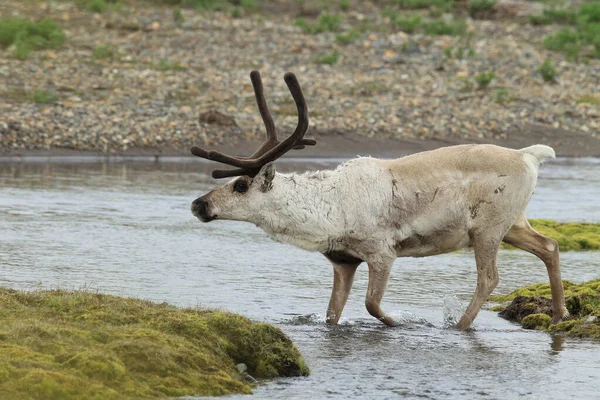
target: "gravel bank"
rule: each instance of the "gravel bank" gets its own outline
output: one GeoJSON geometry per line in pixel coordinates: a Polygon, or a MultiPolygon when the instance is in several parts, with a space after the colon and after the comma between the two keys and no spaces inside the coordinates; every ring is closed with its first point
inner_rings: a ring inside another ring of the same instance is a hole
{"type": "Polygon", "coordinates": [[[343,46],[332,32],[306,34],[293,21],[302,12],[281,2],[280,6],[234,19],[229,12],[200,12],[182,9],[183,21],[176,22],[172,7],[158,7],[134,2],[119,11],[94,14],[69,3],[22,2],[11,0],[0,6],[0,17],[19,15],[33,20],[48,15],[63,26],[69,40],[61,49],[35,52],[23,62],[12,57],[9,49],[0,50],[0,153],[7,155],[67,149],[105,153],[141,152],[180,153],[193,144],[236,144],[262,137],[263,127],[255,105],[248,74],[253,68],[261,71],[270,107],[282,132],[290,131],[296,123],[295,107],[281,77],[289,69],[297,74],[309,103],[312,135],[322,136],[341,135],[350,142],[381,143],[382,151],[395,143],[420,143],[415,149],[464,142],[492,142],[516,147],[542,141],[555,146],[559,155],[600,155],[600,106],[592,101],[600,92],[600,59],[582,63],[568,62],[559,54],[542,49],[542,38],[560,27],[524,25],[521,19],[487,21],[467,19],[468,37],[411,35],[395,30],[377,8],[366,1],[348,11],[332,8],[330,12],[343,16],[340,32],[355,28],[359,34],[355,42],[343,46]],[[235,119],[230,126],[200,122],[199,115],[213,108],[235,119]],[[550,56],[558,71],[556,83],[546,84],[535,70],[550,56]],[[36,90],[59,95],[54,104],[36,104],[29,99],[36,90]],[[483,71],[494,71],[495,77],[486,89],[478,89],[473,77],[483,71]],[[319,55],[337,53],[335,65],[318,64],[315,60],[319,55]],[[93,56],[97,47],[109,48],[107,57],[93,56]],[[457,57],[458,48],[470,49],[469,56],[457,57]]]}

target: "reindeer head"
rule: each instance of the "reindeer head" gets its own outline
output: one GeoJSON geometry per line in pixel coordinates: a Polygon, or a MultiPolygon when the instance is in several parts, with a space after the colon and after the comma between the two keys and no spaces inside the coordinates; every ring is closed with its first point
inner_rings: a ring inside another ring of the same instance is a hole
{"type": "Polygon", "coordinates": [[[274,161],[292,149],[301,149],[308,145],[315,145],[317,141],[303,138],[308,128],[308,112],[306,103],[299,84],[294,74],[289,72],[285,74],[284,79],[295,101],[298,112],[298,124],[293,133],[283,141],[279,141],[273,119],[268,109],[263,90],[261,78],[258,71],[252,71],[250,75],[254,90],[258,108],[266,128],[267,138],[259,148],[249,157],[239,157],[226,155],[215,151],[208,151],[196,146],[191,147],[191,152],[196,156],[233,166],[238,168],[229,170],[214,170],[211,175],[216,179],[230,177],[239,177],[193,201],[191,207],[192,213],[202,221],[207,222],[217,219],[242,220],[251,221],[255,213],[260,212],[263,205],[269,201],[266,196],[272,188],[275,175],[274,161]]]}

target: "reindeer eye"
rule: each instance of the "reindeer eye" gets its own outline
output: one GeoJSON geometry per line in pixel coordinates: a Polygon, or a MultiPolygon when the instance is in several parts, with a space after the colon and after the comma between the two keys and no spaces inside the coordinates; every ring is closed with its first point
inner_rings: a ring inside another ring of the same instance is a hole
{"type": "Polygon", "coordinates": [[[234,183],[233,189],[235,192],[242,193],[246,192],[248,189],[248,185],[246,181],[242,180],[239,180],[234,183]]]}

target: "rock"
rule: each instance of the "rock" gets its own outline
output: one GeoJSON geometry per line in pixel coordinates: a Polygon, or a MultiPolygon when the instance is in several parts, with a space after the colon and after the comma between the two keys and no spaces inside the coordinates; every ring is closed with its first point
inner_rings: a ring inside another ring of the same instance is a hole
{"type": "Polygon", "coordinates": [[[545,314],[551,316],[551,300],[547,298],[539,297],[518,296],[502,311],[498,314],[502,317],[508,320],[521,323],[522,319],[531,314],[545,314]]]}
{"type": "Polygon", "coordinates": [[[237,126],[235,119],[232,117],[215,110],[212,109],[199,115],[199,122],[209,124],[224,126],[237,126]]]}

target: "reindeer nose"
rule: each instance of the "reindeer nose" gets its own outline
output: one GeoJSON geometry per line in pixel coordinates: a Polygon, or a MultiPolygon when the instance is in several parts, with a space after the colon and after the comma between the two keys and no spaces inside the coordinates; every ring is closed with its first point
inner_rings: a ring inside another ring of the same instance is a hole
{"type": "Polygon", "coordinates": [[[192,203],[191,208],[193,213],[196,214],[201,212],[202,211],[206,211],[208,207],[208,204],[204,199],[200,198],[196,198],[192,203]]]}
{"type": "Polygon", "coordinates": [[[198,198],[192,202],[191,209],[192,213],[196,216],[200,218],[204,221],[207,221],[211,219],[211,217],[209,214],[209,209],[208,202],[206,201],[202,198],[198,198]]]}

